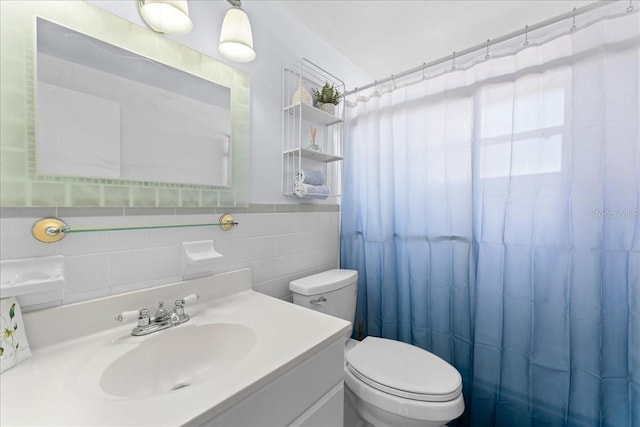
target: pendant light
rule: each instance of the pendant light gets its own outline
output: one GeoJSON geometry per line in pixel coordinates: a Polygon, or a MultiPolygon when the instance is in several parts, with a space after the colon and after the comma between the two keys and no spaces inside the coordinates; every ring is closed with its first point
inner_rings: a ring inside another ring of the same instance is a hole
{"type": "Polygon", "coordinates": [[[139,10],[144,20],[149,26],[153,30],[157,32],[176,35],[181,35],[189,33],[192,29],[193,25],[189,15],[187,0],[138,0],[138,4],[139,10]]]}
{"type": "Polygon", "coordinates": [[[223,21],[218,49],[222,56],[230,60],[237,62],[249,62],[255,59],[256,54],[253,48],[253,42],[251,26],[248,16],[241,7],[241,0],[227,0],[233,7],[226,12],[223,21]]]}

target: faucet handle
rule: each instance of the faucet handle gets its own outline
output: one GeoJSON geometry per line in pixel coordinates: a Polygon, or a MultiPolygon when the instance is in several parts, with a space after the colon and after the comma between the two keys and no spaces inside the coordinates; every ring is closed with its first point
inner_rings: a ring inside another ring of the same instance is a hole
{"type": "Polygon", "coordinates": [[[139,311],[138,322],[138,327],[142,327],[147,326],[150,324],[151,319],[149,314],[149,310],[146,308],[144,308],[139,311]]]}
{"type": "Polygon", "coordinates": [[[177,309],[182,309],[184,305],[188,304],[192,304],[198,300],[199,296],[196,294],[191,294],[181,299],[176,300],[174,310],[177,309]]]}
{"type": "Polygon", "coordinates": [[[173,312],[178,315],[182,323],[183,323],[189,320],[189,316],[185,314],[184,309],[184,304],[191,304],[198,300],[199,296],[196,294],[191,294],[183,298],[176,300],[173,312]]]}
{"type": "Polygon", "coordinates": [[[176,301],[176,305],[177,305],[179,301],[181,305],[192,304],[196,302],[199,298],[199,295],[195,294],[191,294],[186,296],[182,299],[176,301]]]}
{"type": "Polygon", "coordinates": [[[129,310],[131,311],[126,311],[119,314],[115,317],[115,320],[119,322],[129,322],[137,319],[140,313],[139,310],[129,310]]]}
{"type": "Polygon", "coordinates": [[[123,323],[132,321],[138,319],[138,326],[144,326],[149,324],[149,310],[145,308],[142,309],[126,311],[119,314],[115,317],[115,320],[123,323]]]}

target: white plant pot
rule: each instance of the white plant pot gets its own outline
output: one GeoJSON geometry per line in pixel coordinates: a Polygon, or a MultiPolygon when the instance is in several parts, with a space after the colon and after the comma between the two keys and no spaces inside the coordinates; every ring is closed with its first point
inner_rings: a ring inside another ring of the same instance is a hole
{"type": "Polygon", "coordinates": [[[317,105],[319,109],[329,114],[334,115],[335,115],[335,109],[336,105],[331,103],[318,103],[317,105]]]}

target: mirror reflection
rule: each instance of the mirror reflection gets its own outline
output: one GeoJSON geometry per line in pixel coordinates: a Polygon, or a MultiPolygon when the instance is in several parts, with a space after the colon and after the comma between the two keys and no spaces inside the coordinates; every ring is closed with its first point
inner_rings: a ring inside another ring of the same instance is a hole
{"type": "Polygon", "coordinates": [[[231,186],[231,110],[230,89],[45,20],[37,18],[37,170],[39,174],[90,177],[120,180],[216,186],[231,186]]]}

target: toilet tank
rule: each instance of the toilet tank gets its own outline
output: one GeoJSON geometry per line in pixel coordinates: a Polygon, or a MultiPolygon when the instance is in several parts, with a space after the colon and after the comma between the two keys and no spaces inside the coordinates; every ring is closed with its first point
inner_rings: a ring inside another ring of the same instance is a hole
{"type": "Polygon", "coordinates": [[[297,305],[303,306],[318,311],[349,321],[353,324],[355,315],[357,288],[358,272],[354,270],[337,269],[327,271],[291,281],[289,288],[293,293],[293,302],[297,305]]]}

